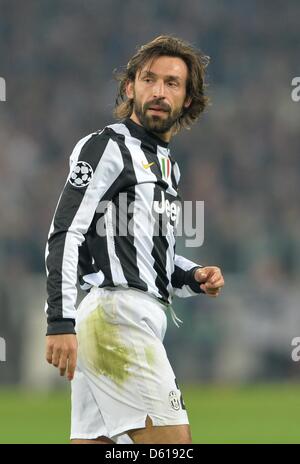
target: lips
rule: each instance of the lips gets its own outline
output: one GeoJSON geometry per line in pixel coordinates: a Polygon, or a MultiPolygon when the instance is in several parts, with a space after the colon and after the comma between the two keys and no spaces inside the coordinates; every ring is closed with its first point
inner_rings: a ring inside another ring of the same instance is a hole
{"type": "Polygon", "coordinates": [[[150,110],[163,112],[167,112],[169,111],[164,108],[155,106],[152,106],[148,108],[150,110]]]}
{"type": "Polygon", "coordinates": [[[152,106],[148,109],[163,111],[165,111],[165,109],[161,107],[157,106],[152,106]]]}

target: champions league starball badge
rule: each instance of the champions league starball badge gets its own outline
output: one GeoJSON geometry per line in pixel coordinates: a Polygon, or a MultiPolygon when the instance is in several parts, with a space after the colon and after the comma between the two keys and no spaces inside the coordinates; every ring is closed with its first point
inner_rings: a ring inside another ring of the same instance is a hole
{"type": "Polygon", "coordinates": [[[82,187],[86,187],[90,182],[93,176],[93,170],[91,166],[87,162],[83,161],[78,161],[71,174],[69,180],[72,186],[81,188],[82,187]]]}

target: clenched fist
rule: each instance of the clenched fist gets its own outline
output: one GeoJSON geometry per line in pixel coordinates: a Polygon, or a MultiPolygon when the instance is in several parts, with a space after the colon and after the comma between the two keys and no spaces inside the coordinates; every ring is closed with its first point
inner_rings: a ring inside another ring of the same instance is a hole
{"type": "Polygon", "coordinates": [[[224,286],[224,279],[221,272],[220,268],[215,266],[208,266],[200,269],[197,269],[194,275],[195,280],[201,284],[200,287],[207,295],[214,297],[218,296],[222,287],[224,286]]]}

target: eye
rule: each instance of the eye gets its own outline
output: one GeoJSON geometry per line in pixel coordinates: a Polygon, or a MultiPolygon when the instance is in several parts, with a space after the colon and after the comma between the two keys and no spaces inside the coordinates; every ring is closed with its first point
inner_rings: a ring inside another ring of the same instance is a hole
{"type": "Polygon", "coordinates": [[[144,79],[143,77],[143,81],[147,83],[149,83],[153,81],[153,79],[149,77],[145,77],[144,79]]]}
{"type": "Polygon", "coordinates": [[[168,84],[169,86],[174,88],[178,87],[178,83],[175,81],[169,81],[168,84]]]}

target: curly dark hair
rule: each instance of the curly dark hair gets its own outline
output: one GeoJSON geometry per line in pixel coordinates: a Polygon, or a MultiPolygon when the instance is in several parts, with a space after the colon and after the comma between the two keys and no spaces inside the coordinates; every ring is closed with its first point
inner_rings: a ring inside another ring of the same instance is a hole
{"type": "Polygon", "coordinates": [[[135,82],[136,73],[141,70],[146,63],[162,56],[180,57],[186,64],[188,69],[188,77],[186,85],[186,98],[191,97],[191,103],[189,107],[184,108],[174,127],[174,133],[178,132],[182,127],[189,128],[196,121],[207,106],[209,102],[209,98],[203,94],[206,87],[204,82],[205,70],[209,62],[209,58],[186,41],[169,35],[161,35],[139,48],[137,52],[129,61],[124,71],[119,73],[115,72],[115,76],[119,83],[119,87],[114,112],[114,116],[120,120],[131,116],[133,109],[133,99],[128,99],[126,95],[126,85],[128,81],[135,82]]]}

